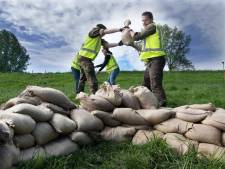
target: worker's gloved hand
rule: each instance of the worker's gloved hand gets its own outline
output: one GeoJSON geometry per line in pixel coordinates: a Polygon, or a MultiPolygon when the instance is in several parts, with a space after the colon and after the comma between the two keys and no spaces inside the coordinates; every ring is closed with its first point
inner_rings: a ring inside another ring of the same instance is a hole
{"type": "Polygon", "coordinates": [[[120,40],[118,44],[120,46],[124,45],[123,44],[122,40],[120,40]]]}

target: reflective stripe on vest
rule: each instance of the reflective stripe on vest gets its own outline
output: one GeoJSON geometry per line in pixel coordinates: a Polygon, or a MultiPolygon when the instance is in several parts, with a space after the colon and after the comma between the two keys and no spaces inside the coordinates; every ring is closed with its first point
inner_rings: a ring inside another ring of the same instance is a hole
{"type": "Polygon", "coordinates": [[[71,64],[71,68],[72,66],[75,70],[76,69],[80,70],[80,66],[79,59],[80,56],[77,54],[76,54],[73,59],[71,64]]]}
{"type": "Polygon", "coordinates": [[[115,69],[119,67],[114,56],[112,55],[111,54],[110,59],[106,66],[106,70],[109,74],[110,73],[115,69]]]}

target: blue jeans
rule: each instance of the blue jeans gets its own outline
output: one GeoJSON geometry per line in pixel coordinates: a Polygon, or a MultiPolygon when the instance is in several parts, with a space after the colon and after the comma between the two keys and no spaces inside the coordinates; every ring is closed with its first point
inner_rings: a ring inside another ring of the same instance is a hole
{"type": "Polygon", "coordinates": [[[108,81],[111,85],[115,85],[116,84],[115,81],[120,71],[120,70],[121,69],[117,68],[113,70],[110,74],[108,81]]]}
{"type": "Polygon", "coordinates": [[[79,84],[80,76],[80,70],[76,69],[72,67],[71,68],[72,72],[75,83],[75,87],[74,88],[76,93],[78,93],[79,84]]]}

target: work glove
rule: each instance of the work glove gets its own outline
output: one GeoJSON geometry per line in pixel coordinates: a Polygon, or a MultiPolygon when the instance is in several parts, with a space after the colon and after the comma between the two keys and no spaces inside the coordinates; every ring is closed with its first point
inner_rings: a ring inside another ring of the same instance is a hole
{"type": "Polygon", "coordinates": [[[123,44],[122,40],[120,40],[118,44],[120,46],[124,45],[123,44]]]}

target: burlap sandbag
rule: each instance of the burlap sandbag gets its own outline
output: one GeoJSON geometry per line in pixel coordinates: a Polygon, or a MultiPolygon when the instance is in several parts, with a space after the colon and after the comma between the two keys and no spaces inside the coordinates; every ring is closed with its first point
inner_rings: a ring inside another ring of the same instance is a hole
{"type": "Polygon", "coordinates": [[[115,110],[114,108],[113,114],[113,118],[123,123],[133,125],[146,125],[148,124],[147,121],[134,110],[130,108],[116,108],[115,110]]]}
{"type": "Polygon", "coordinates": [[[46,153],[44,149],[45,148],[39,147],[32,147],[27,149],[21,150],[19,161],[20,160],[21,162],[26,161],[33,159],[35,159],[41,157],[46,157],[46,153]]]}
{"type": "Polygon", "coordinates": [[[131,109],[137,110],[141,108],[140,105],[138,98],[135,96],[134,95],[134,94],[127,90],[123,89],[121,90],[122,96],[122,105],[121,107],[133,108],[131,109]]]}
{"type": "Polygon", "coordinates": [[[6,120],[1,120],[0,118],[0,145],[2,144],[9,143],[11,142],[14,135],[14,131],[12,127],[14,127],[12,123],[11,125],[11,122],[6,120]]]}
{"type": "Polygon", "coordinates": [[[132,140],[132,144],[137,145],[142,145],[148,143],[151,139],[158,138],[163,138],[163,134],[164,135],[162,132],[155,130],[139,130],[135,135],[132,140]]]}
{"type": "Polygon", "coordinates": [[[34,136],[35,140],[38,145],[43,145],[57,138],[59,135],[53,128],[49,123],[45,122],[40,122],[42,123],[37,123],[37,124],[34,130],[33,129],[32,135],[34,136]]]}
{"type": "Polygon", "coordinates": [[[225,132],[223,132],[222,135],[222,143],[224,147],[225,145],[225,132]]]}
{"type": "Polygon", "coordinates": [[[205,119],[209,112],[204,110],[195,109],[189,108],[185,109],[182,110],[178,111],[177,110],[176,117],[182,120],[184,120],[190,122],[195,122],[193,123],[201,121],[204,119],[205,119]]]}
{"type": "Polygon", "coordinates": [[[24,149],[29,148],[33,146],[34,146],[35,142],[35,141],[34,137],[30,134],[25,134],[27,135],[16,135],[13,139],[13,141],[16,146],[17,147],[21,149],[24,149]]]}
{"type": "Polygon", "coordinates": [[[139,109],[141,110],[136,110],[137,113],[141,116],[151,125],[155,125],[160,123],[170,118],[172,114],[171,110],[159,109],[139,109]]]}
{"type": "Polygon", "coordinates": [[[122,124],[121,127],[125,127],[134,128],[138,131],[139,130],[152,130],[151,126],[147,125],[132,125],[126,124],[122,124]]]}
{"type": "Polygon", "coordinates": [[[127,28],[123,30],[121,35],[121,39],[123,43],[123,44],[128,46],[132,44],[133,42],[133,38],[132,38],[130,33],[131,29],[129,28],[127,28]]]}
{"type": "Polygon", "coordinates": [[[75,122],[66,116],[56,113],[55,113],[52,118],[50,122],[56,131],[61,134],[67,134],[73,132],[76,128],[77,126],[75,122]]]}
{"type": "Polygon", "coordinates": [[[201,143],[200,142],[198,149],[198,153],[199,153],[204,156],[209,157],[207,158],[219,159],[223,161],[225,160],[225,148],[223,147],[217,146],[213,144],[201,143]]]}
{"type": "Polygon", "coordinates": [[[193,123],[188,122],[175,118],[171,118],[173,119],[170,119],[154,126],[154,128],[164,133],[178,133],[183,134],[185,133],[193,127],[193,123]]]}
{"type": "Polygon", "coordinates": [[[208,111],[215,111],[216,110],[215,106],[211,103],[206,103],[208,104],[196,104],[190,105],[187,107],[194,109],[198,109],[208,111]]]}
{"type": "Polygon", "coordinates": [[[92,111],[91,114],[92,114],[98,118],[107,126],[115,127],[120,125],[122,123],[118,121],[113,118],[112,113],[110,113],[98,110],[94,110],[96,111],[92,111]]]}
{"type": "Polygon", "coordinates": [[[70,137],[73,142],[74,140],[74,142],[79,144],[80,145],[89,145],[93,143],[93,139],[92,141],[91,137],[87,136],[89,135],[83,132],[77,131],[76,131],[72,133],[71,133],[70,137]]]}
{"type": "Polygon", "coordinates": [[[171,110],[176,113],[177,112],[188,108],[188,105],[184,105],[182,106],[176,107],[171,110]]]}
{"type": "Polygon", "coordinates": [[[104,126],[102,121],[93,115],[89,112],[83,109],[79,109],[81,108],[77,109],[74,109],[71,113],[71,119],[72,119],[76,122],[77,126],[77,130],[82,131],[100,131],[102,130],[104,126]]]}
{"type": "Polygon", "coordinates": [[[62,138],[58,139],[45,145],[44,148],[47,154],[47,156],[53,156],[68,155],[78,150],[78,145],[69,139],[67,138],[62,138]]]}
{"type": "Polygon", "coordinates": [[[194,124],[192,128],[193,129],[191,129],[185,133],[185,135],[187,138],[201,142],[214,144],[219,145],[221,145],[221,139],[222,135],[221,131],[214,127],[202,124],[194,124]]]}
{"type": "Polygon", "coordinates": [[[50,109],[55,113],[58,113],[64,115],[70,115],[70,111],[66,110],[63,109],[63,108],[53,104],[45,102],[41,103],[41,105],[50,109]]]}

